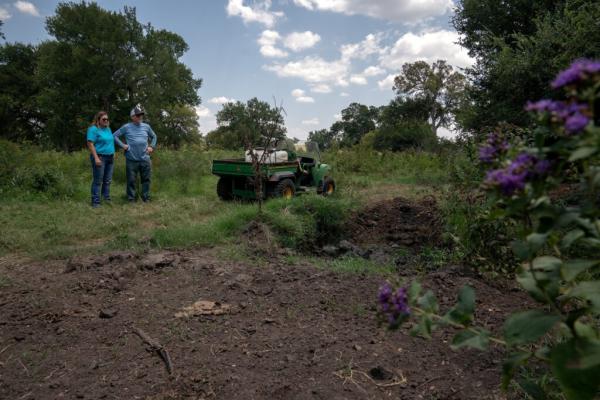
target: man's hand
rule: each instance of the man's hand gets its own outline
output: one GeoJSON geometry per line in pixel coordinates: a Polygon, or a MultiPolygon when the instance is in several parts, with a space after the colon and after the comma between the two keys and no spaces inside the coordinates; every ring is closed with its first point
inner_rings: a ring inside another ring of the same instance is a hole
{"type": "Polygon", "coordinates": [[[125,144],[123,148],[125,150],[123,151],[128,151],[129,149],[129,145],[127,144],[125,144]]]}
{"type": "Polygon", "coordinates": [[[150,154],[152,153],[154,149],[150,146],[148,146],[147,149],[147,153],[150,154]]]}
{"type": "Polygon", "coordinates": [[[96,157],[95,160],[95,164],[98,168],[99,167],[102,165],[102,162],[100,158],[98,157],[96,157]]]}

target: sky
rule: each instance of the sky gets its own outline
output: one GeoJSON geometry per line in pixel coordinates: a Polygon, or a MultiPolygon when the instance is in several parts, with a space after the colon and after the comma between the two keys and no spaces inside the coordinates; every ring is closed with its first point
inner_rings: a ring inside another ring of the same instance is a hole
{"type": "MultiPolygon", "coordinates": [[[[353,102],[376,106],[387,104],[394,97],[393,80],[404,63],[422,60],[430,62],[443,58],[456,68],[465,68],[473,63],[466,50],[457,45],[458,37],[450,22],[454,7],[453,0],[131,0],[97,0],[98,4],[109,10],[120,11],[126,6],[136,7],[138,21],[177,33],[189,44],[189,50],[181,59],[203,83],[199,91],[203,103],[196,108],[201,132],[205,134],[216,127],[215,115],[226,101],[246,101],[253,97],[283,107],[288,136],[306,139],[310,131],[328,128],[340,117],[341,110],[353,102]]],[[[38,43],[51,39],[45,29],[45,19],[53,14],[59,0],[0,0],[0,18],[4,23],[2,29],[8,42],[38,43]]],[[[439,136],[452,136],[452,132],[441,130],[439,136]]]]}

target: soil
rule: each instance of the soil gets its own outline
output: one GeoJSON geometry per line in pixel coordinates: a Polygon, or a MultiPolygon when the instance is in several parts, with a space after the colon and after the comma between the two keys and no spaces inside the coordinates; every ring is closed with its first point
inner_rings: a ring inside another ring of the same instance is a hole
{"type": "MultiPolygon", "coordinates": [[[[203,249],[180,252],[123,253],[53,262],[0,262],[0,399],[412,399],[502,399],[507,397],[499,390],[502,350],[494,347],[488,353],[471,350],[452,351],[448,345],[452,332],[437,332],[431,341],[409,336],[405,330],[391,332],[378,325],[375,313],[376,295],[382,276],[336,273],[301,261],[290,265],[282,254],[260,264],[223,260],[216,249],[203,249]],[[172,365],[171,375],[166,366],[167,353],[172,365]]],[[[471,284],[478,294],[477,321],[496,333],[507,314],[524,306],[528,299],[522,292],[497,288],[456,268],[429,274],[422,282],[437,292],[443,309],[451,306],[461,285],[471,284]]],[[[400,232],[410,233],[412,238],[438,240],[425,230],[434,214],[411,215],[400,232]]],[[[377,225],[368,228],[388,233],[394,223],[373,215],[377,225]]],[[[404,207],[413,207],[396,199],[390,209],[405,215],[404,207]]],[[[369,230],[365,229],[356,237],[367,237],[369,230]]]]}
{"type": "Polygon", "coordinates": [[[444,225],[434,197],[427,196],[419,200],[410,200],[400,196],[390,200],[382,200],[356,212],[349,220],[345,230],[351,233],[349,239],[352,243],[359,245],[380,244],[394,245],[416,249],[426,246],[435,246],[441,243],[441,230],[444,225]]]}

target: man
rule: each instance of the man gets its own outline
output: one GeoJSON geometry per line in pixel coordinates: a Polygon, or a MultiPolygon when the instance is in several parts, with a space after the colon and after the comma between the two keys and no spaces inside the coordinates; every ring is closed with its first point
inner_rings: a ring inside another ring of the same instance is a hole
{"type": "Polygon", "coordinates": [[[157,138],[150,125],[142,122],[145,112],[139,103],[131,110],[130,115],[132,122],[124,125],[114,133],[114,137],[117,144],[125,150],[126,165],[127,195],[129,202],[136,202],[136,184],[138,172],[141,178],[141,183],[142,189],[141,198],[144,202],[148,202],[150,198],[151,164],[150,155],[155,149],[157,138]],[[119,138],[124,135],[127,143],[123,143],[119,138]],[[148,146],[148,138],[152,142],[148,146]]]}

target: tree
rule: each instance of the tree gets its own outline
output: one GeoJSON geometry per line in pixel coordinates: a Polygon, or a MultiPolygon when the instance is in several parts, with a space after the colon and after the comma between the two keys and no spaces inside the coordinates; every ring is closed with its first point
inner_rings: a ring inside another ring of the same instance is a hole
{"type": "Polygon", "coordinates": [[[331,148],[334,142],[334,136],[331,130],[325,129],[319,129],[321,130],[313,131],[309,132],[308,141],[315,142],[318,144],[320,149],[327,149],[331,148]]]}
{"type": "Polygon", "coordinates": [[[597,27],[597,22],[600,18],[600,3],[587,0],[548,0],[532,2],[517,0],[499,2],[492,0],[479,1],[461,0],[458,5],[458,11],[454,19],[454,26],[464,39],[462,43],[477,60],[476,65],[466,72],[473,84],[468,90],[470,109],[460,118],[460,124],[469,131],[476,132],[495,126],[502,121],[521,126],[531,123],[530,117],[524,112],[523,105],[528,99],[557,96],[547,83],[560,70],[567,66],[572,60],[584,57],[591,58],[600,58],[600,31],[597,27]],[[501,21],[506,21],[507,25],[503,29],[501,21]]]}
{"type": "Polygon", "coordinates": [[[413,63],[407,63],[402,66],[402,73],[395,77],[393,89],[399,97],[406,97],[421,101],[428,113],[428,119],[434,133],[441,127],[451,128],[454,123],[454,117],[462,101],[466,85],[466,79],[461,73],[457,72],[444,60],[438,60],[431,65],[421,60],[413,63]]]}
{"type": "Polygon", "coordinates": [[[274,106],[270,106],[268,102],[261,101],[256,98],[252,98],[245,103],[238,101],[234,103],[225,103],[216,116],[218,128],[211,132],[207,136],[207,141],[211,146],[229,149],[239,149],[245,147],[248,140],[254,144],[262,143],[267,134],[274,139],[281,139],[285,138],[286,129],[284,123],[284,119],[280,108],[274,106]]]}
{"type": "Polygon", "coordinates": [[[200,100],[196,92],[202,81],[194,79],[190,70],[178,60],[187,49],[187,45],[181,37],[173,33],[154,29],[150,24],[143,26],[137,20],[134,8],[125,8],[123,13],[104,10],[95,3],[59,3],[55,15],[47,19],[47,31],[57,39],[40,44],[38,76],[41,90],[38,100],[40,108],[47,116],[46,135],[55,147],[66,150],[79,149],[84,143],[83,134],[93,115],[100,109],[108,111],[112,119],[113,127],[117,127],[129,120],[129,111],[137,102],[144,105],[151,123],[157,122],[157,133],[164,143],[177,144],[188,139],[193,140],[197,130],[197,122],[189,118],[181,119],[181,111],[199,104],[200,100]],[[181,121],[186,121],[185,129],[174,132],[162,128],[168,126],[181,126],[181,121]],[[177,114],[178,122],[165,121],[177,114]]]}
{"type": "Polygon", "coordinates": [[[358,103],[351,103],[349,106],[341,111],[341,120],[334,123],[330,129],[330,137],[334,140],[339,140],[341,145],[349,147],[359,143],[364,135],[375,129],[379,114],[379,109],[376,107],[363,105],[358,103]]]}
{"type": "Polygon", "coordinates": [[[430,125],[426,122],[412,120],[401,121],[393,126],[387,126],[381,127],[375,131],[372,140],[373,149],[380,150],[403,151],[411,148],[426,149],[431,147],[435,144],[437,139],[430,125]]]}
{"type": "Polygon", "coordinates": [[[30,45],[6,43],[0,47],[0,86],[2,90],[0,94],[0,136],[13,141],[24,141],[39,142],[45,122],[37,107],[36,98],[39,92],[39,87],[35,78],[35,73],[37,66],[37,49],[30,45]]]}
{"type": "MultiPolygon", "coordinates": [[[[0,30],[0,37],[1,39],[5,39],[5,35],[4,34],[1,30],[1,29],[0,30]]],[[[2,27],[3,23],[2,19],[1,21],[0,19],[0,29],[2,27]]]]}

